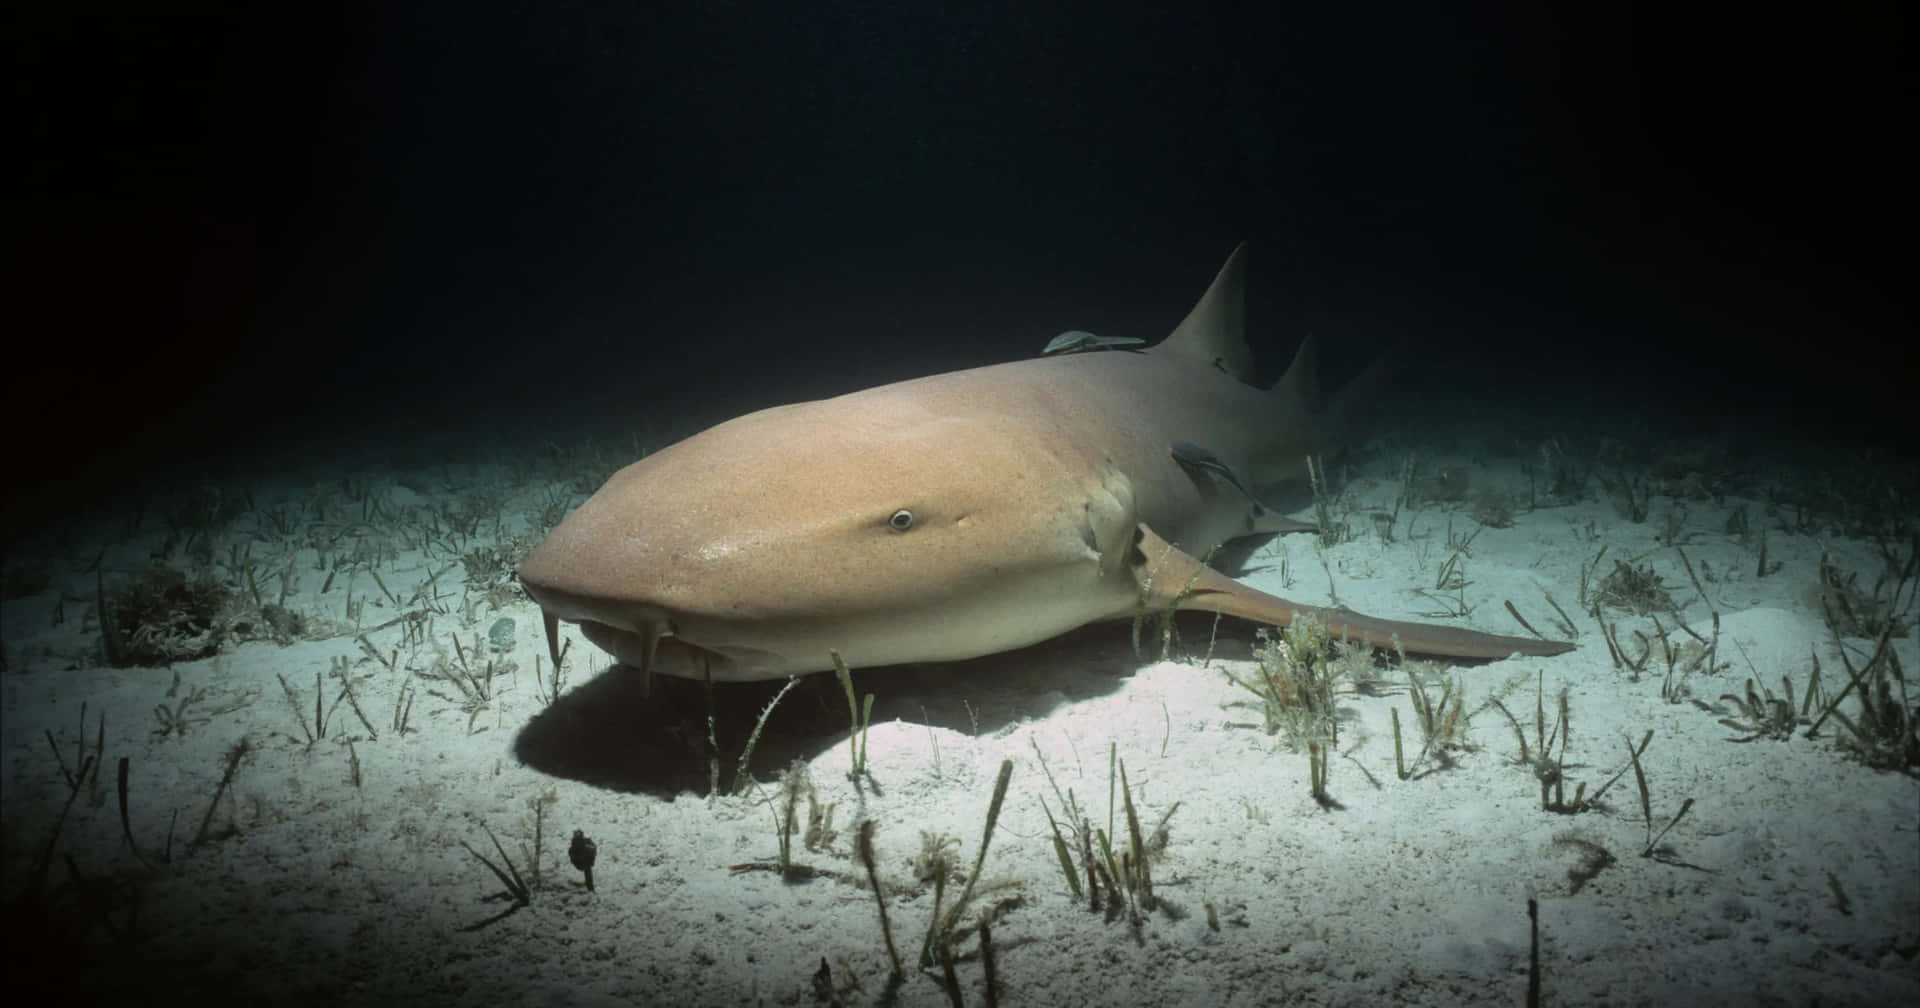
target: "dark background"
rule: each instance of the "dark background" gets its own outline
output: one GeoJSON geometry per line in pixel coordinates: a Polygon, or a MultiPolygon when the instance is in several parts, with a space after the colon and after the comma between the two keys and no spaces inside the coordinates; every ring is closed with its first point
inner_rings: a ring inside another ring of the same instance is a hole
{"type": "Polygon", "coordinates": [[[1138,4],[1122,2],[478,3],[402,0],[354,5],[31,4],[13,37],[21,183],[11,190],[16,295],[7,371],[8,424],[34,480],[47,484],[166,458],[204,459],[395,424],[512,432],[576,411],[724,412],[1030,354],[1064,328],[1156,339],[1178,322],[1237,240],[1251,240],[1251,333],[1271,373],[1306,331],[1319,335],[1335,378],[1403,339],[1417,364],[1405,392],[1684,411],[1760,435],[1805,424],[1911,426],[1913,183],[1912,15],[1893,2],[1706,11],[1674,4],[1138,4]]]}

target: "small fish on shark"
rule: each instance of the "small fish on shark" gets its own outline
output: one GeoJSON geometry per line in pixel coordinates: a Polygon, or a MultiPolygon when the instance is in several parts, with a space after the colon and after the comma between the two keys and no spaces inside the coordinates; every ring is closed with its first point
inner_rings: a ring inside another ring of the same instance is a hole
{"type": "Polygon", "coordinates": [[[1145,340],[1132,337],[1100,337],[1092,333],[1079,330],[1071,330],[1055,336],[1042,350],[1042,355],[1056,355],[1109,350],[1122,350],[1145,345],[1145,340]]]}
{"type": "Polygon", "coordinates": [[[836,652],[854,667],[966,659],[1031,645],[1089,623],[1172,609],[1210,611],[1280,627],[1313,615],[1337,637],[1421,655],[1476,659],[1558,655],[1572,643],[1388,619],[1290,601],[1240,583],[1201,561],[1228,540],[1314,528],[1269,510],[1250,490],[1300,477],[1307,454],[1335,451],[1379,384],[1377,369],[1356,379],[1319,410],[1311,338],[1273,388],[1256,387],[1244,334],[1245,244],[1234,250],[1199,301],[1169,336],[1147,349],[1074,331],[1056,338],[1041,357],[924,377],[743,415],[666,447],[622,468],[531,551],[519,567],[520,583],[541,609],[556,662],[558,622],[575,622],[590,642],[643,673],[720,681],[765,680],[830,669],[836,652]]]}

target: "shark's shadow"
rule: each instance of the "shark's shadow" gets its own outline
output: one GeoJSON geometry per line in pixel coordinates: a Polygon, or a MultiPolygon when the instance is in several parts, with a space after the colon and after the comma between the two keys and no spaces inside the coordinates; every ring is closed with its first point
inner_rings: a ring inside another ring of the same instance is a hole
{"type": "MultiPolygon", "coordinates": [[[[540,772],[613,790],[666,796],[707,793],[710,778],[708,689],[704,683],[659,676],[645,690],[635,669],[610,663],[531,719],[514,740],[515,757],[540,772]]],[[[1132,628],[1125,621],[1090,625],[1024,649],[963,661],[853,670],[854,686],[860,694],[874,693],[873,724],[897,720],[975,734],[990,734],[1018,721],[1042,719],[1061,706],[1115,692],[1131,672],[1156,659],[1161,651],[1157,623],[1142,628],[1141,656],[1134,652],[1132,628]]],[[[846,740],[850,722],[845,695],[835,675],[828,673],[805,676],[771,713],[753,751],[749,771],[762,779],[796,759],[808,760],[846,740]]],[[[710,710],[723,788],[732,779],[739,756],[758,718],[786,682],[715,683],[710,710]]],[[[1221,622],[1213,653],[1219,657],[1246,657],[1251,625],[1230,619],[1221,622]]],[[[1174,620],[1179,639],[1204,651],[1216,627],[1210,613],[1184,613],[1174,620]]]]}

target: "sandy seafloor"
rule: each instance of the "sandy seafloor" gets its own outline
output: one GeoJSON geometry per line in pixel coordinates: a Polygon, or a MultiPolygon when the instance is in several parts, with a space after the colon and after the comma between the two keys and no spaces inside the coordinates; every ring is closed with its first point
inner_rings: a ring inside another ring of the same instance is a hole
{"type": "MultiPolygon", "coordinates": [[[[1545,633],[1557,622],[1547,594],[1571,615],[1578,651],[1455,669],[1469,719],[1457,748],[1398,777],[1389,719],[1396,708],[1416,748],[1404,671],[1382,670],[1386,689],[1341,690],[1326,808],[1309,794],[1308,757],[1267,731],[1227,672],[1249,673],[1251,627],[1201,618],[1183,618],[1172,661],[1135,653],[1126,623],[1088,628],[1026,651],[953,665],[854,672],[876,696],[864,781],[851,782],[846,706],[831,675],[804,680],[768,719],[744,794],[709,796],[705,698],[698,684],[661,680],[643,697],[633,676],[573,637],[560,699],[547,702],[539,615],[511,581],[511,564],[549,523],[635,454],[635,432],[336,445],[317,463],[280,457],[88,506],[18,534],[5,555],[4,806],[9,990],[118,1002],[418,1004],[950,1004],[937,972],[913,968],[935,896],[911,865],[925,831],[957,837],[960,874],[971,872],[998,766],[1014,769],[975,901],[999,908],[991,933],[999,1004],[1522,1004],[1528,995],[1531,897],[1537,899],[1542,1004],[1920,1004],[1920,785],[1912,774],[1868,768],[1838,745],[1839,719],[1759,739],[1724,693],[1807,691],[1816,659],[1829,698],[1874,642],[1831,635],[1820,612],[1822,557],[1864,597],[1893,595],[1886,569],[1912,551],[1913,474],[1846,449],[1757,444],[1643,424],[1562,426],[1535,418],[1490,416],[1383,431],[1333,468],[1348,541],[1322,549],[1310,535],[1271,540],[1243,566],[1246,581],[1282,596],[1403,619],[1466,606],[1466,625],[1518,634],[1507,600],[1545,633]],[[1071,895],[1056,861],[1042,799],[1061,813],[1040,762],[1104,830],[1109,822],[1109,749],[1122,759],[1147,828],[1176,804],[1154,872],[1158,907],[1139,915],[1095,913],[1071,895]],[[159,667],[107,667],[96,597],[155,565],[213,576],[237,600],[220,654],[159,667]],[[1656,834],[1690,798],[1693,806],[1653,847],[1631,769],[1589,811],[1548,812],[1500,697],[1536,750],[1534,713],[1564,692],[1572,719],[1565,778],[1592,790],[1627,767],[1627,740],[1653,733],[1642,760],[1656,834]],[[1654,640],[1642,675],[1616,668],[1598,621],[1580,602],[1617,560],[1648,568],[1668,587],[1678,615],[1599,609],[1631,652],[1654,640]],[[797,760],[832,817],[827,839],[793,842],[794,879],[775,874],[777,773],[797,760]],[[1394,508],[1408,457],[1429,477],[1453,467],[1468,478],[1466,499],[1413,501],[1384,542],[1371,515],[1394,508]],[[853,850],[857,823],[871,818],[888,913],[908,972],[891,984],[875,904],[853,850]],[[498,861],[490,829],[531,887],[517,911],[466,844],[498,861]],[[1587,477],[1566,497],[1542,486],[1549,442],[1587,477]],[[462,660],[496,672],[478,703],[441,675],[462,660]],[[1482,528],[1473,504],[1489,488],[1511,494],[1512,525],[1482,528]],[[1646,487],[1647,520],[1630,521],[1605,485],[1622,477],[1646,487]],[[568,861],[574,830],[597,843],[594,891],[568,861]],[[261,635],[260,602],[300,617],[287,644],[261,635]],[[1720,623],[1712,670],[1675,622],[1708,639],[1720,623]],[[1672,696],[1655,619],[1680,655],[1672,696]],[[71,805],[63,770],[97,757],[71,805]],[[116,800],[119,761],[128,768],[128,844],[116,800]],[[1463,588],[1436,587],[1454,554],[1463,588]],[[245,741],[229,786],[219,789],[228,754],[245,741]],[[324,693],[324,738],[315,725],[316,675],[324,693]]],[[[718,687],[715,732],[726,777],[776,683],[718,687]]],[[[1893,603],[1901,667],[1920,671],[1912,586],[1893,603]]],[[[960,998],[988,1003],[977,939],[957,943],[960,998]]]]}

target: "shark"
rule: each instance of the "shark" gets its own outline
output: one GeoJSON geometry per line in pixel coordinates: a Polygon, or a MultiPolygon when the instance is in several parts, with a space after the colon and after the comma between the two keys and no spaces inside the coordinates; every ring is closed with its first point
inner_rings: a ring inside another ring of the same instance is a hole
{"type": "Polygon", "coordinates": [[[1572,643],[1389,619],[1288,600],[1239,582],[1205,562],[1225,542],[1315,528],[1273,511],[1252,490],[1298,480],[1310,454],[1335,452],[1379,385],[1364,376],[1321,405],[1310,336],[1272,387],[1257,387],[1245,331],[1245,243],[1239,245],[1177,328],[1151,347],[1071,341],[1080,349],[871,387],[827,399],[776,406],[737,417],[660,449],[619,470],[528,553],[517,570],[521,585],[542,611],[551,656],[559,663],[558,624],[567,621],[619,663],[652,674],[721,682],[775,679],[834,668],[961,660],[1025,647],[1090,623],[1176,610],[1209,611],[1282,628],[1310,615],[1337,637],[1412,654],[1479,660],[1564,654],[1572,643]]]}

